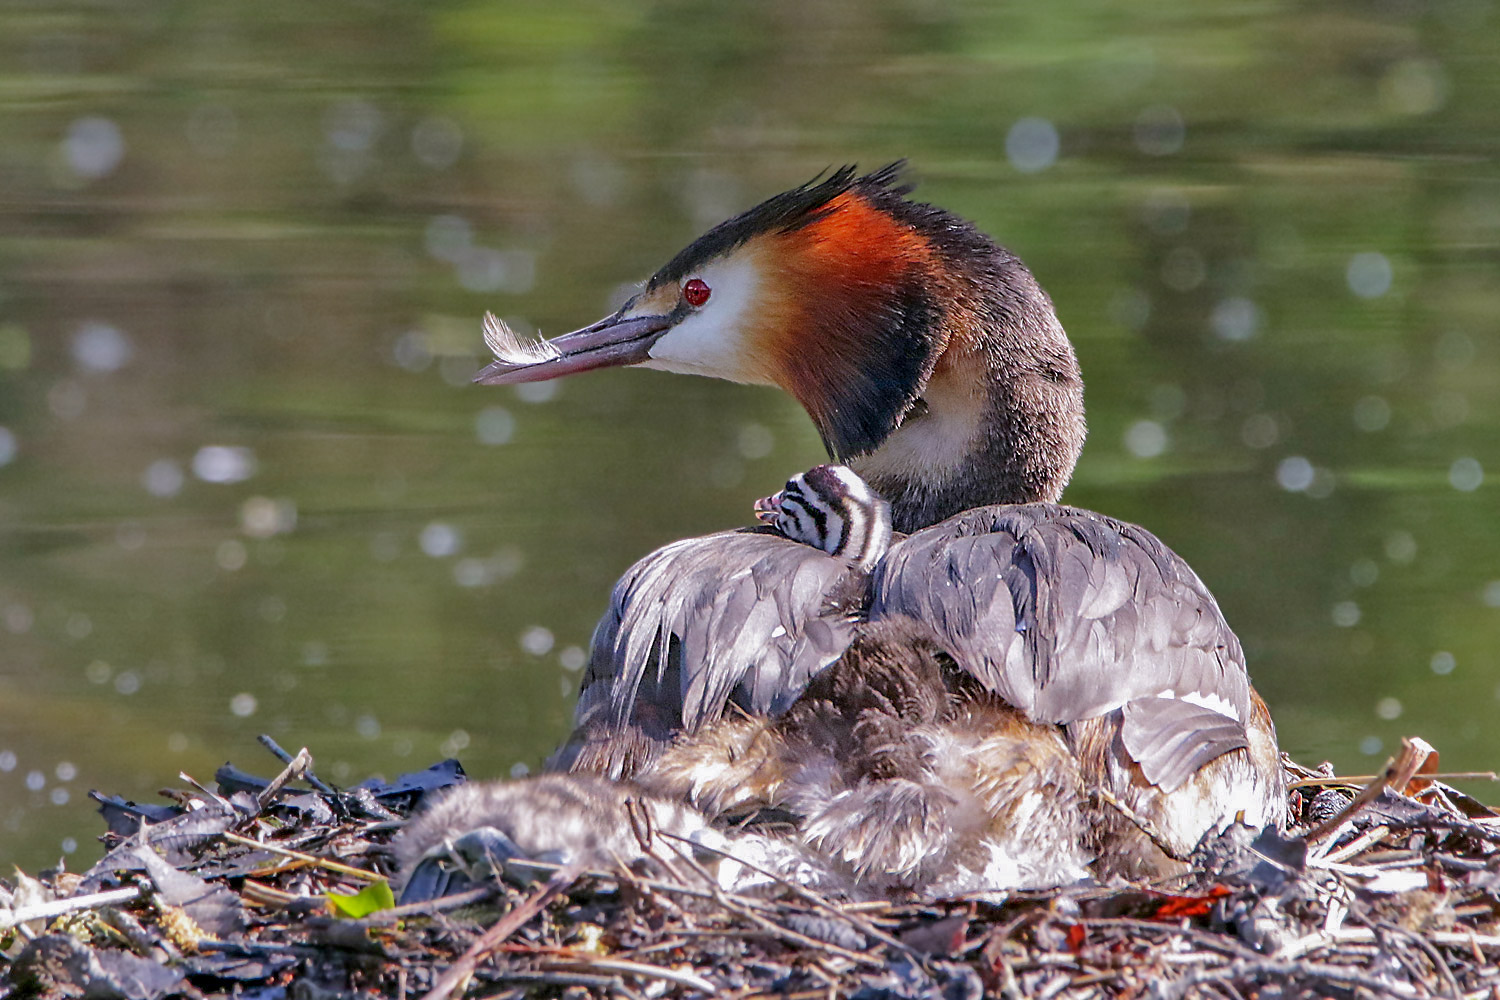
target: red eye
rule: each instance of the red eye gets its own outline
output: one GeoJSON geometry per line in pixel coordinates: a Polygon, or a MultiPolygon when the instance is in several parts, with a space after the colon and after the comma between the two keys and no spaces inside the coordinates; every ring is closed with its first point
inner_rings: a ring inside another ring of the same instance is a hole
{"type": "Polygon", "coordinates": [[[692,307],[700,307],[709,300],[711,293],[711,287],[700,278],[692,278],[684,284],[682,290],[683,297],[692,307]]]}

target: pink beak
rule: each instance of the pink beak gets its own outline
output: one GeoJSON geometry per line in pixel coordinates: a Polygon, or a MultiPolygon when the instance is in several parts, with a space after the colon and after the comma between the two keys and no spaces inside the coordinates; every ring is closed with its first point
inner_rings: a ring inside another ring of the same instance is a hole
{"type": "Polygon", "coordinates": [[[757,520],[768,525],[774,525],[780,509],[781,493],[755,500],[753,507],[757,520]]]}

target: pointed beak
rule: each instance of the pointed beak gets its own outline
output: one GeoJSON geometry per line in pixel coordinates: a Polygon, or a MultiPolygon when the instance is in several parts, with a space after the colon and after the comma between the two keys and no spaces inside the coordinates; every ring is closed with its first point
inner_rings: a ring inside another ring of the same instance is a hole
{"type": "Polygon", "coordinates": [[[676,322],[671,315],[624,316],[622,311],[586,327],[536,344],[491,345],[497,358],[475,375],[473,381],[478,384],[497,385],[542,381],[600,368],[632,365],[648,360],[651,345],[676,322]]]}
{"type": "Polygon", "coordinates": [[[761,498],[755,501],[753,507],[756,519],[760,522],[769,525],[774,525],[779,514],[781,494],[761,498]]]}

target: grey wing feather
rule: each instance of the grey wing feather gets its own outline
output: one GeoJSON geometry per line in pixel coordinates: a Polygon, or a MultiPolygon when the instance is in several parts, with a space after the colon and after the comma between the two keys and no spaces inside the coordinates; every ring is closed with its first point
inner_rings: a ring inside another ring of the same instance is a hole
{"type": "Polygon", "coordinates": [[[576,730],[598,736],[633,730],[649,742],[665,742],[680,730],[692,731],[718,717],[731,702],[754,714],[777,713],[791,704],[815,674],[837,658],[852,640],[854,622],[862,611],[829,599],[831,593],[849,593],[853,563],[767,531],[751,529],[682,540],[655,551],[632,566],[615,586],[609,608],[595,630],[590,662],[575,715],[576,730]]]}
{"type": "Polygon", "coordinates": [[[1226,752],[1246,745],[1245,728],[1242,724],[1214,710],[1177,699],[1148,697],[1133,700],[1124,706],[1122,736],[1126,749],[1152,783],[1169,790],[1179,787],[1199,768],[1226,752]]]}
{"type": "Polygon", "coordinates": [[[1053,503],[977,508],[915,533],[889,553],[874,575],[871,619],[902,613],[934,625],[962,667],[1034,720],[1066,725],[1125,707],[1128,750],[1153,782],[1167,788],[1215,756],[1246,743],[1250,690],[1241,647],[1211,595],[1184,561],[1143,528],[1053,503]]]}

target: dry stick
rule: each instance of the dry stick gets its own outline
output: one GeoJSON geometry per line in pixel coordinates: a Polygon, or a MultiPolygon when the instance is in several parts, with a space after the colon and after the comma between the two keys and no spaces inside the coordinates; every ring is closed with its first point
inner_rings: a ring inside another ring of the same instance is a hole
{"type": "MultiPolygon", "coordinates": [[[[1329,775],[1298,779],[1287,783],[1288,790],[1298,790],[1309,787],[1326,787],[1343,785],[1352,787],[1362,785],[1376,779],[1379,775],[1329,775]]],[[[1423,779],[1442,780],[1484,780],[1500,782],[1500,773],[1493,771],[1461,771],[1459,772],[1439,772],[1423,775],[1423,779]]]]}
{"type": "Polygon", "coordinates": [[[1445,960],[1437,950],[1419,934],[1391,924],[1381,924],[1380,929],[1410,938],[1448,985],[1451,996],[1462,999],[1463,991],[1445,960]]]}
{"type": "MultiPolygon", "coordinates": [[[[753,923],[765,934],[784,943],[794,944],[815,952],[823,952],[856,964],[880,968],[888,965],[887,961],[872,953],[856,952],[831,942],[818,939],[787,928],[749,910],[738,907],[726,898],[719,902],[727,911],[753,923]]],[[[755,933],[747,928],[744,936],[750,936],[755,933]]]]}
{"type": "MultiPolygon", "coordinates": [[[[184,772],[179,772],[178,778],[187,783],[212,801],[223,810],[230,812],[235,812],[234,806],[226,799],[204,786],[191,776],[184,772]]],[[[147,825],[142,818],[142,830],[147,825]]]]}
{"type": "Polygon", "coordinates": [[[594,974],[512,970],[507,970],[495,974],[496,981],[510,982],[537,983],[556,986],[580,986],[622,992],[630,995],[619,977],[594,974]]]}
{"type": "Polygon", "coordinates": [[[1473,931],[1470,931],[1471,939],[1468,943],[1470,947],[1470,952],[1474,957],[1477,964],[1483,966],[1485,962],[1483,951],[1476,942],[1472,940],[1473,931]]]}
{"type": "Polygon", "coordinates": [[[275,778],[255,797],[262,811],[269,805],[284,786],[292,779],[305,777],[312,767],[312,758],[308,749],[304,746],[293,759],[289,761],[283,771],[275,778]]]}
{"type": "Polygon", "coordinates": [[[1314,865],[1337,864],[1346,861],[1372,846],[1391,833],[1390,827],[1386,825],[1379,825],[1368,830],[1351,842],[1312,861],[1314,865]]]}
{"type": "MultiPolygon", "coordinates": [[[[998,941],[1001,951],[1018,929],[1028,924],[1042,922],[1046,917],[1045,911],[1034,909],[1027,909],[999,926],[989,928],[982,937],[977,939],[978,947],[986,947],[990,941],[998,941]]],[[[1009,969],[1008,961],[1005,968],[1009,969]]]]}
{"type": "MultiPolygon", "coordinates": [[[[663,855],[655,854],[652,850],[652,841],[656,833],[655,824],[649,812],[642,807],[636,799],[627,798],[625,802],[626,814],[634,837],[643,854],[653,858],[673,878],[684,884],[687,880],[676,869],[671,860],[663,855]]],[[[629,865],[619,855],[612,852],[612,859],[617,870],[628,871],[629,865]]],[[[695,869],[707,884],[715,884],[716,881],[699,866],[695,865],[695,869]]],[[[674,848],[679,857],[683,854],[682,849],[674,848]]]]}
{"type": "Polygon", "coordinates": [[[723,909],[755,924],[775,937],[808,948],[830,952],[858,964],[884,964],[876,958],[846,949],[833,943],[819,940],[784,927],[754,912],[747,907],[740,905],[740,898],[736,894],[732,903],[730,896],[718,888],[711,876],[694,860],[684,854],[683,858],[709,883],[711,897],[723,909]]]}
{"type": "Polygon", "coordinates": [[[423,1000],[447,1000],[456,988],[472,976],[477,966],[501,943],[538,913],[549,901],[574,882],[580,870],[576,867],[568,867],[558,872],[535,892],[502,917],[472,944],[459,959],[442,974],[423,1000]]]}
{"type": "Polygon", "coordinates": [[[840,977],[826,968],[819,962],[815,960],[806,965],[805,970],[823,983],[825,1000],[837,1000],[838,994],[837,990],[839,983],[840,977]]]}
{"type": "Polygon", "coordinates": [[[551,971],[571,971],[575,970],[625,974],[640,978],[650,978],[682,985],[714,996],[719,992],[715,984],[704,978],[696,975],[645,963],[618,959],[590,957],[566,961],[542,962],[539,967],[551,971]]]}
{"type": "MultiPolygon", "coordinates": [[[[646,954],[662,951],[673,951],[683,947],[689,943],[688,939],[681,936],[636,947],[620,949],[615,954],[628,959],[634,959],[646,954]]],[[[683,928],[684,932],[691,933],[698,928],[683,928]]]]}
{"type": "Polygon", "coordinates": [[[292,850],[272,844],[259,841],[226,831],[220,835],[231,842],[264,850],[332,871],[370,882],[382,881],[384,877],[376,873],[312,855],[292,850]]]}
{"type": "MultiPolygon", "coordinates": [[[[626,868],[626,876],[631,883],[651,889],[683,895],[698,899],[714,901],[718,898],[711,892],[656,879],[645,878],[631,873],[626,868]]],[[[567,867],[561,864],[530,859],[513,858],[507,860],[507,864],[549,872],[558,872],[567,867]]],[[[622,877],[619,871],[613,872],[600,869],[582,869],[578,874],[600,879],[620,881],[622,877]]],[[[744,897],[738,897],[747,905],[762,909],[772,909],[764,903],[744,897]]]]}
{"type": "Polygon", "coordinates": [[[1388,962],[1393,961],[1398,968],[1405,973],[1408,982],[1422,985],[1429,994],[1438,994],[1437,984],[1430,983],[1431,977],[1422,969],[1414,956],[1410,954],[1409,949],[1400,946],[1404,942],[1394,942],[1386,939],[1377,932],[1377,947],[1376,954],[1388,962]]]}
{"type": "Polygon", "coordinates": [[[1036,995],[1038,1000],[1049,1000],[1069,987],[1072,977],[1066,973],[1059,973],[1042,986],[1036,995]]]}
{"type": "Polygon", "coordinates": [[[1341,825],[1376,799],[1387,787],[1404,788],[1430,754],[1430,748],[1422,748],[1410,738],[1404,738],[1401,750],[1387,762],[1381,773],[1375,776],[1343,809],[1308,833],[1305,838],[1309,844],[1313,844],[1337,830],[1341,825]]]}
{"type": "MultiPolygon", "coordinates": [[[[293,756],[278,745],[274,739],[267,734],[260,734],[257,739],[265,748],[285,764],[290,764],[294,760],[293,756]]],[[[320,780],[312,773],[309,760],[309,766],[305,776],[308,784],[318,791],[326,794],[337,795],[337,790],[320,780]]]]}
{"type": "Polygon", "coordinates": [[[1188,975],[1177,981],[1163,985],[1155,995],[1166,998],[1183,998],[1196,986],[1262,976],[1284,984],[1290,978],[1319,979],[1342,986],[1363,988],[1377,995],[1416,996],[1415,991],[1410,988],[1338,967],[1311,963],[1262,960],[1237,962],[1219,969],[1188,975]]]}
{"type": "MultiPolygon", "coordinates": [[[[750,921],[768,931],[774,936],[816,951],[826,951],[859,964],[885,965],[883,961],[874,956],[855,952],[829,942],[819,940],[781,926],[743,906],[738,905],[738,896],[735,902],[731,902],[729,895],[720,890],[710,875],[694,860],[684,852],[683,859],[703,876],[709,884],[712,897],[717,904],[726,910],[750,921]]],[[[686,840],[671,834],[664,834],[670,838],[686,840]]],[[[775,879],[770,873],[764,873],[775,879]]]]}
{"type": "Polygon", "coordinates": [[[1082,917],[1077,922],[1087,927],[1097,926],[1114,927],[1141,932],[1149,931],[1190,940],[1199,947],[1247,960],[1258,959],[1262,957],[1259,953],[1226,935],[1217,935],[1191,927],[1186,927],[1173,923],[1163,923],[1124,917],[1108,918],[1082,917]]]}
{"type": "Polygon", "coordinates": [[[19,907],[14,909],[0,908],[0,932],[24,922],[51,918],[73,912],[93,909],[113,904],[132,901],[144,892],[139,885],[120,889],[72,897],[19,907]]]}
{"type": "Polygon", "coordinates": [[[198,951],[205,953],[213,953],[254,956],[290,954],[308,957],[326,957],[326,949],[304,943],[242,940],[233,941],[206,939],[198,942],[198,951]]]}
{"type": "Polygon", "coordinates": [[[498,889],[490,885],[484,885],[479,887],[421,902],[404,904],[373,913],[361,919],[361,923],[367,926],[381,926],[414,916],[434,915],[441,912],[483,902],[500,894],[498,889]]]}
{"type": "MultiPolygon", "coordinates": [[[[624,875],[630,882],[651,889],[715,902],[728,911],[757,925],[772,936],[791,943],[828,951],[860,964],[884,964],[878,959],[800,934],[764,918],[752,911],[775,909],[764,902],[737,894],[733,895],[733,903],[713,882],[712,878],[703,873],[712,888],[706,891],[658,879],[640,877],[624,869],[624,875]]],[[[910,955],[917,955],[907,945],[821,899],[811,892],[772,873],[722,851],[718,851],[801,895],[808,901],[849,922],[871,937],[910,955]]],[[[519,866],[554,872],[565,870],[563,865],[526,859],[512,859],[519,866]]],[[[608,879],[621,879],[621,872],[583,870],[578,873],[608,879]]],[[[697,935],[739,936],[723,931],[703,930],[688,932],[697,935]]],[[[711,846],[694,844],[710,851],[716,851],[711,846]]],[[[663,834],[670,838],[685,839],[672,834],[663,834]]]]}
{"type": "MultiPolygon", "coordinates": [[[[814,906],[843,920],[871,938],[896,949],[918,961],[922,958],[916,951],[868,922],[831,904],[817,894],[777,874],[752,863],[742,860],[731,853],[708,845],[698,844],[686,838],[660,830],[662,836],[685,843],[695,848],[702,848],[734,861],[775,881],[814,906]]],[[[711,879],[696,862],[691,862],[698,870],[711,879]]]]}
{"type": "MultiPolygon", "coordinates": [[[[1373,944],[1377,942],[1374,931],[1367,928],[1352,928],[1329,932],[1315,932],[1290,942],[1276,954],[1278,958],[1293,960],[1324,947],[1348,944],[1373,944]]],[[[1427,933],[1426,940],[1433,944],[1451,947],[1467,947],[1500,951],[1500,935],[1485,935],[1463,931],[1435,931],[1427,933]]]]}

